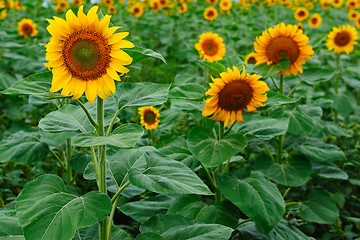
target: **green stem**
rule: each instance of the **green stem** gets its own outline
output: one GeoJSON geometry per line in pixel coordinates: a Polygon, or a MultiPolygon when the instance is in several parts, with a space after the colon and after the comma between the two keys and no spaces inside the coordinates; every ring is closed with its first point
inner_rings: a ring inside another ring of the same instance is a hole
{"type": "Polygon", "coordinates": [[[240,222],[239,222],[235,228],[235,229],[240,226],[240,225],[249,221],[251,221],[251,219],[246,219],[244,220],[240,222]]]}
{"type": "Polygon", "coordinates": [[[70,163],[70,159],[72,154],[71,143],[71,138],[68,138],[66,142],[66,152],[67,152],[65,160],[66,172],[66,181],[68,185],[71,185],[72,179],[72,171],[70,163]]]}
{"type": "Polygon", "coordinates": [[[289,187],[285,192],[282,197],[285,198],[285,197],[291,189],[291,187],[289,187]]]}
{"type": "Polygon", "coordinates": [[[280,79],[279,86],[279,93],[282,95],[284,95],[284,91],[283,86],[284,75],[282,74],[281,73],[280,77],[279,81],[280,79]]]}
{"type": "Polygon", "coordinates": [[[213,128],[213,133],[215,140],[219,140],[218,139],[215,128],[213,128]]]}
{"type": "Polygon", "coordinates": [[[286,207],[297,205],[301,203],[302,202],[288,202],[290,203],[286,203],[285,206],[286,207]]]}
{"type": "Polygon", "coordinates": [[[63,163],[58,155],[51,149],[50,150],[50,151],[55,157],[63,169],[66,169],[65,165],[63,163]]]}
{"type": "Polygon", "coordinates": [[[275,81],[273,77],[271,77],[271,79],[276,89],[279,91],[279,88],[275,81]]]}
{"type": "Polygon", "coordinates": [[[94,147],[90,147],[93,160],[94,164],[94,168],[96,177],[96,181],[97,183],[98,189],[100,189],[99,174],[99,167],[96,154],[95,149],[94,147]]]}
{"type": "Polygon", "coordinates": [[[298,87],[302,84],[302,83],[301,79],[300,82],[293,87],[287,96],[288,97],[290,97],[296,89],[298,87]]]}
{"type": "Polygon", "coordinates": [[[231,130],[235,124],[237,122],[235,121],[227,130],[224,134],[224,137],[227,136],[227,135],[231,130]]]}
{"type": "Polygon", "coordinates": [[[275,162],[274,156],[273,155],[265,143],[264,142],[262,143],[266,150],[273,162],[275,162]]]}
{"type": "Polygon", "coordinates": [[[110,135],[112,131],[112,129],[117,117],[120,113],[122,110],[123,109],[118,109],[116,113],[114,115],[112,119],[108,128],[106,136],[110,136],[110,135]]]}
{"type": "Polygon", "coordinates": [[[223,173],[226,173],[228,171],[230,163],[231,158],[229,158],[226,163],[225,168],[224,167],[223,173]]]}
{"type": "MultiPolygon", "coordinates": [[[[106,145],[100,145],[99,147],[99,151],[100,173],[100,181],[99,191],[107,195],[106,184],[106,145]]],[[[103,101],[104,100],[99,97],[97,99],[97,124],[98,126],[97,131],[97,135],[100,136],[104,136],[104,108],[103,110],[104,105],[103,101]]],[[[100,240],[107,240],[107,233],[108,217],[105,217],[99,224],[99,228],[100,240]]]]}
{"type": "Polygon", "coordinates": [[[205,67],[204,72],[204,79],[203,86],[206,88],[208,88],[208,79],[209,71],[207,67],[205,67]]]}
{"type": "Polygon", "coordinates": [[[286,135],[286,133],[285,133],[282,135],[277,137],[277,162],[280,163],[282,162],[282,155],[283,143],[285,139],[286,135]]]}
{"type": "Polygon", "coordinates": [[[219,128],[219,140],[220,140],[224,138],[224,122],[222,121],[220,121],[219,128]]]}
{"type": "Polygon", "coordinates": [[[91,115],[88,110],[81,101],[77,100],[74,101],[82,108],[90,122],[95,128],[96,130],[98,127],[98,125],[95,121],[91,115]]]}
{"type": "Polygon", "coordinates": [[[205,171],[208,178],[215,192],[217,188],[216,183],[215,183],[213,178],[206,167],[203,165],[204,164],[200,162],[201,165],[205,171]]]}
{"type": "Polygon", "coordinates": [[[339,93],[338,92],[339,76],[339,68],[340,58],[340,54],[336,54],[336,78],[335,87],[334,85],[335,94],[339,93]]]}

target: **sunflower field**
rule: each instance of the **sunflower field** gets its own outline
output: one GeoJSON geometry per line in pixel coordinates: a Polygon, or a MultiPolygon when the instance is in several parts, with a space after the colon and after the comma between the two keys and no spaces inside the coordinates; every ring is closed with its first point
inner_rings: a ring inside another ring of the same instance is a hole
{"type": "Polygon", "coordinates": [[[360,24],[360,0],[78,0],[0,0],[0,240],[254,240],[345,240],[360,239],[360,49],[358,45],[360,24]]]}

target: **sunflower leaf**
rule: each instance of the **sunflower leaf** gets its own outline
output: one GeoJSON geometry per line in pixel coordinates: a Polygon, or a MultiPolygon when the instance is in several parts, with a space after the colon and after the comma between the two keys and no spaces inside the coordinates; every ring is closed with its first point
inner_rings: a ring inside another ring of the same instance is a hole
{"type": "Polygon", "coordinates": [[[285,58],[281,59],[279,63],[275,65],[264,63],[257,66],[253,69],[253,72],[257,74],[263,76],[261,77],[266,78],[271,77],[277,75],[278,73],[287,69],[290,67],[290,60],[289,60],[285,58]]]}
{"type": "Polygon", "coordinates": [[[166,64],[167,64],[166,61],[162,55],[150,49],[147,49],[139,47],[133,47],[135,48],[128,49],[124,49],[125,52],[130,55],[133,59],[132,63],[129,65],[133,65],[141,61],[150,57],[153,57],[162,61],[166,64]]]}

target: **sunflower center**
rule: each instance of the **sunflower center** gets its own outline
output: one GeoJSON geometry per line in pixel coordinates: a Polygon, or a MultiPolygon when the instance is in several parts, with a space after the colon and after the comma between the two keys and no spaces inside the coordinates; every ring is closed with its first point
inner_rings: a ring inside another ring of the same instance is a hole
{"type": "Polygon", "coordinates": [[[207,15],[210,17],[214,16],[214,12],[213,11],[209,11],[207,15]]]}
{"type": "Polygon", "coordinates": [[[205,40],[202,44],[202,48],[206,55],[211,56],[215,55],[218,51],[218,45],[214,40],[210,39],[207,39],[209,40],[205,40]]]}
{"type": "Polygon", "coordinates": [[[134,8],[134,12],[135,14],[139,13],[140,9],[139,11],[139,8],[134,8]]]}
{"type": "Polygon", "coordinates": [[[255,57],[251,57],[248,59],[248,63],[251,64],[256,64],[257,61],[256,61],[255,57]]]}
{"type": "Polygon", "coordinates": [[[305,16],[305,12],[303,11],[299,11],[298,15],[301,17],[305,16]]]}
{"type": "Polygon", "coordinates": [[[348,44],[350,42],[351,38],[350,34],[347,32],[343,31],[338,33],[337,34],[335,37],[334,41],[337,46],[344,46],[348,44]]]}
{"type": "Polygon", "coordinates": [[[289,59],[291,63],[295,62],[299,55],[299,48],[295,41],[290,38],[286,37],[278,37],[274,39],[273,39],[266,49],[266,54],[270,61],[274,64],[275,64],[279,63],[281,59],[285,58],[289,59]]]}
{"type": "Polygon", "coordinates": [[[110,47],[107,43],[107,40],[95,31],[82,29],[71,34],[65,41],[62,50],[62,54],[64,61],[66,67],[72,75],[82,80],[86,80],[97,79],[107,72],[105,71],[109,65],[110,61],[110,47]]]}
{"type": "Polygon", "coordinates": [[[219,97],[218,106],[227,111],[236,111],[245,109],[246,107],[250,102],[253,96],[253,90],[249,84],[246,81],[241,80],[235,81],[228,83],[219,93],[218,99],[219,97]]]}
{"type": "Polygon", "coordinates": [[[146,111],[144,114],[144,121],[148,124],[153,124],[156,120],[156,116],[154,112],[150,111],[146,111]]]}
{"type": "Polygon", "coordinates": [[[312,18],[311,21],[314,25],[315,24],[318,22],[317,18],[312,18]]]}
{"type": "Polygon", "coordinates": [[[24,24],[23,24],[21,28],[23,32],[24,33],[28,35],[32,34],[33,30],[32,26],[26,23],[24,24]]]}

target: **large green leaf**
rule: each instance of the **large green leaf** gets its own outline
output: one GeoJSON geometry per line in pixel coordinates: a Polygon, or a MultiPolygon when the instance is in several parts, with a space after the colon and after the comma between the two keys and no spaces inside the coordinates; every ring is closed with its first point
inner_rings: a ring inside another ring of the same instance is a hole
{"type": "Polygon", "coordinates": [[[240,225],[237,229],[239,232],[245,235],[250,236],[257,239],[268,240],[310,240],[310,238],[308,237],[298,229],[294,226],[293,226],[288,223],[283,219],[281,219],[281,221],[277,224],[275,228],[269,232],[264,232],[262,229],[258,228],[254,222],[247,222],[243,224],[240,225]]]}
{"type": "Polygon", "coordinates": [[[312,164],[313,172],[320,176],[324,178],[333,179],[347,180],[349,177],[347,173],[334,164],[333,163],[325,162],[312,161],[312,164]]]}
{"type": "Polygon", "coordinates": [[[334,224],[339,216],[339,210],[336,205],[336,204],[330,197],[329,193],[322,190],[314,190],[309,193],[306,201],[301,203],[299,206],[300,210],[300,215],[305,221],[318,223],[319,224],[334,224]]]}
{"type": "Polygon", "coordinates": [[[198,111],[203,111],[203,107],[205,103],[204,101],[198,100],[180,99],[171,99],[171,109],[174,109],[178,111],[180,110],[187,111],[197,110],[198,111]]]}
{"type": "Polygon", "coordinates": [[[169,93],[169,98],[192,99],[201,99],[204,95],[206,91],[206,90],[202,85],[194,83],[188,83],[186,84],[185,84],[172,88],[169,93]]]}
{"type": "Polygon", "coordinates": [[[88,133],[81,133],[77,135],[73,138],[73,145],[83,147],[88,147],[102,145],[110,145],[123,148],[129,148],[133,147],[143,134],[143,128],[138,125],[129,123],[130,124],[124,124],[115,129],[110,136],[99,136],[94,133],[86,132],[88,133]]]}
{"type": "Polygon", "coordinates": [[[239,129],[238,131],[246,136],[246,135],[250,135],[254,136],[259,139],[266,140],[268,140],[274,138],[275,136],[282,135],[287,131],[289,124],[289,118],[277,119],[267,118],[255,115],[254,116],[248,117],[244,117],[244,123],[241,124],[239,129]]]}
{"type": "Polygon", "coordinates": [[[304,69],[304,72],[300,75],[299,76],[300,79],[310,85],[312,85],[321,84],[328,81],[334,77],[335,73],[333,70],[324,68],[311,68],[307,69],[304,69]]]}
{"type": "Polygon", "coordinates": [[[263,76],[261,77],[266,78],[274,76],[278,74],[278,73],[287,69],[290,67],[290,62],[288,59],[284,58],[278,64],[274,65],[269,65],[266,63],[261,64],[256,66],[253,70],[253,72],[257,74],[263,76]]]}
{"type": "Polygon", "coordinates": [[[68,104],[64,106],[59,110],[50,113],[39,121],[39,126],[42,130],[52,132],[75,131],[79,130],[82,132],[91,132],[95,130],[95,129],[91,124],[83,110],[78,106],[68,104]]]}
{"type": "Polygon", "coordinates": [[[3,240],[25,240],[22,229],[17,218],[16,217],[8,216],[0,216],[0,239],[3,240]]]}
{"type": "Polygon", "coordinates": [[[0,141],[0,162],[4,162],[9,161],[15,162],[28,163],[42,160],[49,153],[49,149],[48,145],[40,141],[40,132],[29,132],[19,131],[0,141]]]}
{"type": "Polygon", "coordinates": [[[314,138],[306,138],[306,141],[301,145],[299,145],[295,146],[295,150],[300,153],[313,160],[325,162],[338,160],[342,159],[346,159],[346,157],[339,147],[323,142],[322,139],[314,138]]]}
{"type": "Polygon", "coordinates": [[[50,87],[51,89],[52,73],[49,71],[44,71],[46,72],[38,73],[29,76],[24,79],[17,82],[9,88],[1,92],[2,94],[11,95],[37,95],[45,97],[53,98],[58,97],[64,97],[57,93],[53,93],[49,92],[50,87]]]}
{"type": "Polygon", "coordinates": [[[134,106],[136,107],[145,106],[153,106],[162,104],[167,101],[170,85],[165,85],[152,83],[148,83],[144,82],[145,83],[121,83],[117,86],[117,90],[113,96],[118,105],[118,108],[122,108],[134,106]]]}
{"type": "Polygon", "coordinates": [[[135,48],[124,49],[125,52],[130,55],[133,59],[131,65],[133,65],[141,61],[150,57],[153,57],[158,59],[162,61],[166,64],[166,62],[162,55],[150,49],[147,49],[139,47],[133,47],[135,48]]]}
{"type": "Polygon", "coordinates": [[[200,196],[196,195],[180,195],[174,202],[170,207],[167,213],[172,214],[177,214],[185,217],[194,220],[201,210],[207,206],[209,206],[207,204],[202,201],[201,202],[200,196]]]}
{"type": "Polygon", "coordinates": [[[333,105],[334,109],[342,116],[344,117],[348,117],[349,116],[351,112],[353,112],[357,105],[356,104],[356,98],[353,92],[347,91],[346,91],[336,95],[334,100],[333,105]]]}
{"type": "Polygon", "coordinates": [[[271,107],[283,105],[290,104],[298,102],[301,98],[292,98],[284,96],[276,92],[268,91],[267,94],[268,99],[267,100],[264,104],[267,106],[265,107],[271,107]]]}
{"type": "Polygon", "coordinates": [[[168,240],[197,240],[228,240],[230,237],[233,230],[230,228],[222,225],[216,224],[194,224],[187,226],[177,226],[170,229],[162,234],[163,237],[168,240]]]}
{"type": "Polygon", "coordinates": [[[337,124],[333,122],[324,122],[325,126],[323,130],[326,133],[324,134],[335,136],[341,136],[350,137],[352,136],[352,132],[351,129],[347,129],[343,128],[337,124]]]}
{"type": "Polygon", "coordinates": [[[220,175],[217,180],[218,185],[222,193],[243,212],[257,224],[267,231],[269,231],[277,225],[285,212],[285,204],[281,194],[275,184],[266,179],[263,175],[257,172],[252,172],[249,177],[243,179],[239,179],[227,174],[220,175]]]}
{"type": "Polygon", "coordinates": [[[211,137],[210,134],[206,128],[197,126],[191,129],[189,133],[187,143],[191,152],[193,153],[198,160],[208,167],[215,167],[221,164],[233,156],[246,146],[247,143],[245,137],[241,134],[232,134],[228,135],[223,139],[218,141],[211,137]]]}
{"type": "MultiPolygon", "coordinates": [[[[100,225],[96,224],[95,225],[77,230],[73,239],[74,240],[99,240],[99,226],[100,225]]],[[[132,240],[133,238],[126,232],[119,227],[114,225],[112,225],[110,236],[110,240],[120,240],[118,239],[125,240],[132,240]]]]}
{"type": "Polygon", "coordinates": [[[294,158],[290,158],[285,164],[281,164],[273,162],[269,157],[265,156],[255,159],[255,169],[264,173],[264,175],[278,184],[292,187],[296,187],[304,185],[309,179],[312,172],[311,163],[306,159],[298,157],[294,158]]]}
{"type": "Polygon", "coordinates": [[[93,225],[104,218],[110,213],[112,206],[110,198],[106,195],[102,193],[93,191],[87,193],[81,197],[74,195],[67,191],[66,187],[62,180],[58,176],[52,175],[42,175],[29,183],[23,190],[17,199],[17,203],[16,208],[19,221],[23,228],[25,236],[27,240],[36,239],[59,239],[63,240],[72,239],[76,230],[82,228],[93,225]]]}
{"type": "Polygon", "coordinates": [[[152,217],[145,222],[140,226],[140,232],[154,232],[160,234],[162,234],[171,228],[174,227],[182,225],[190,225],[194,223],[194,221],[184,217],[180,215],[172,214],[159,214],[152,217]]]}
{"type": "Polygon", "coordinates": [[[199,61],[208,69],[209,69],[212,74],[218,75],[222,72],[226,72],[226,68],[221,63],[215,62],[199,61]]]}
{"type": "Polygon", "coordinates": [[[185,165],[166,156],[158,152],[145,152],[144,156],[147,165],[145,171],[137,168],[132,168],[129,172],[129,178],[131,183],[135,186],[159,193],[168,194],[196,194],[211,195],[212,193],[197,175],[185,165]]]}
{"type": "Polygon", "coordinates": [[[127,203],[123,205],[118,209],[126,215],[141,223],[143,223],[156,214],[165,213],[175,200],[174,196],[168,195],[156,195],[155,197],[151,197],[146,199],[143,199],[139,201],[127,203]]]}

